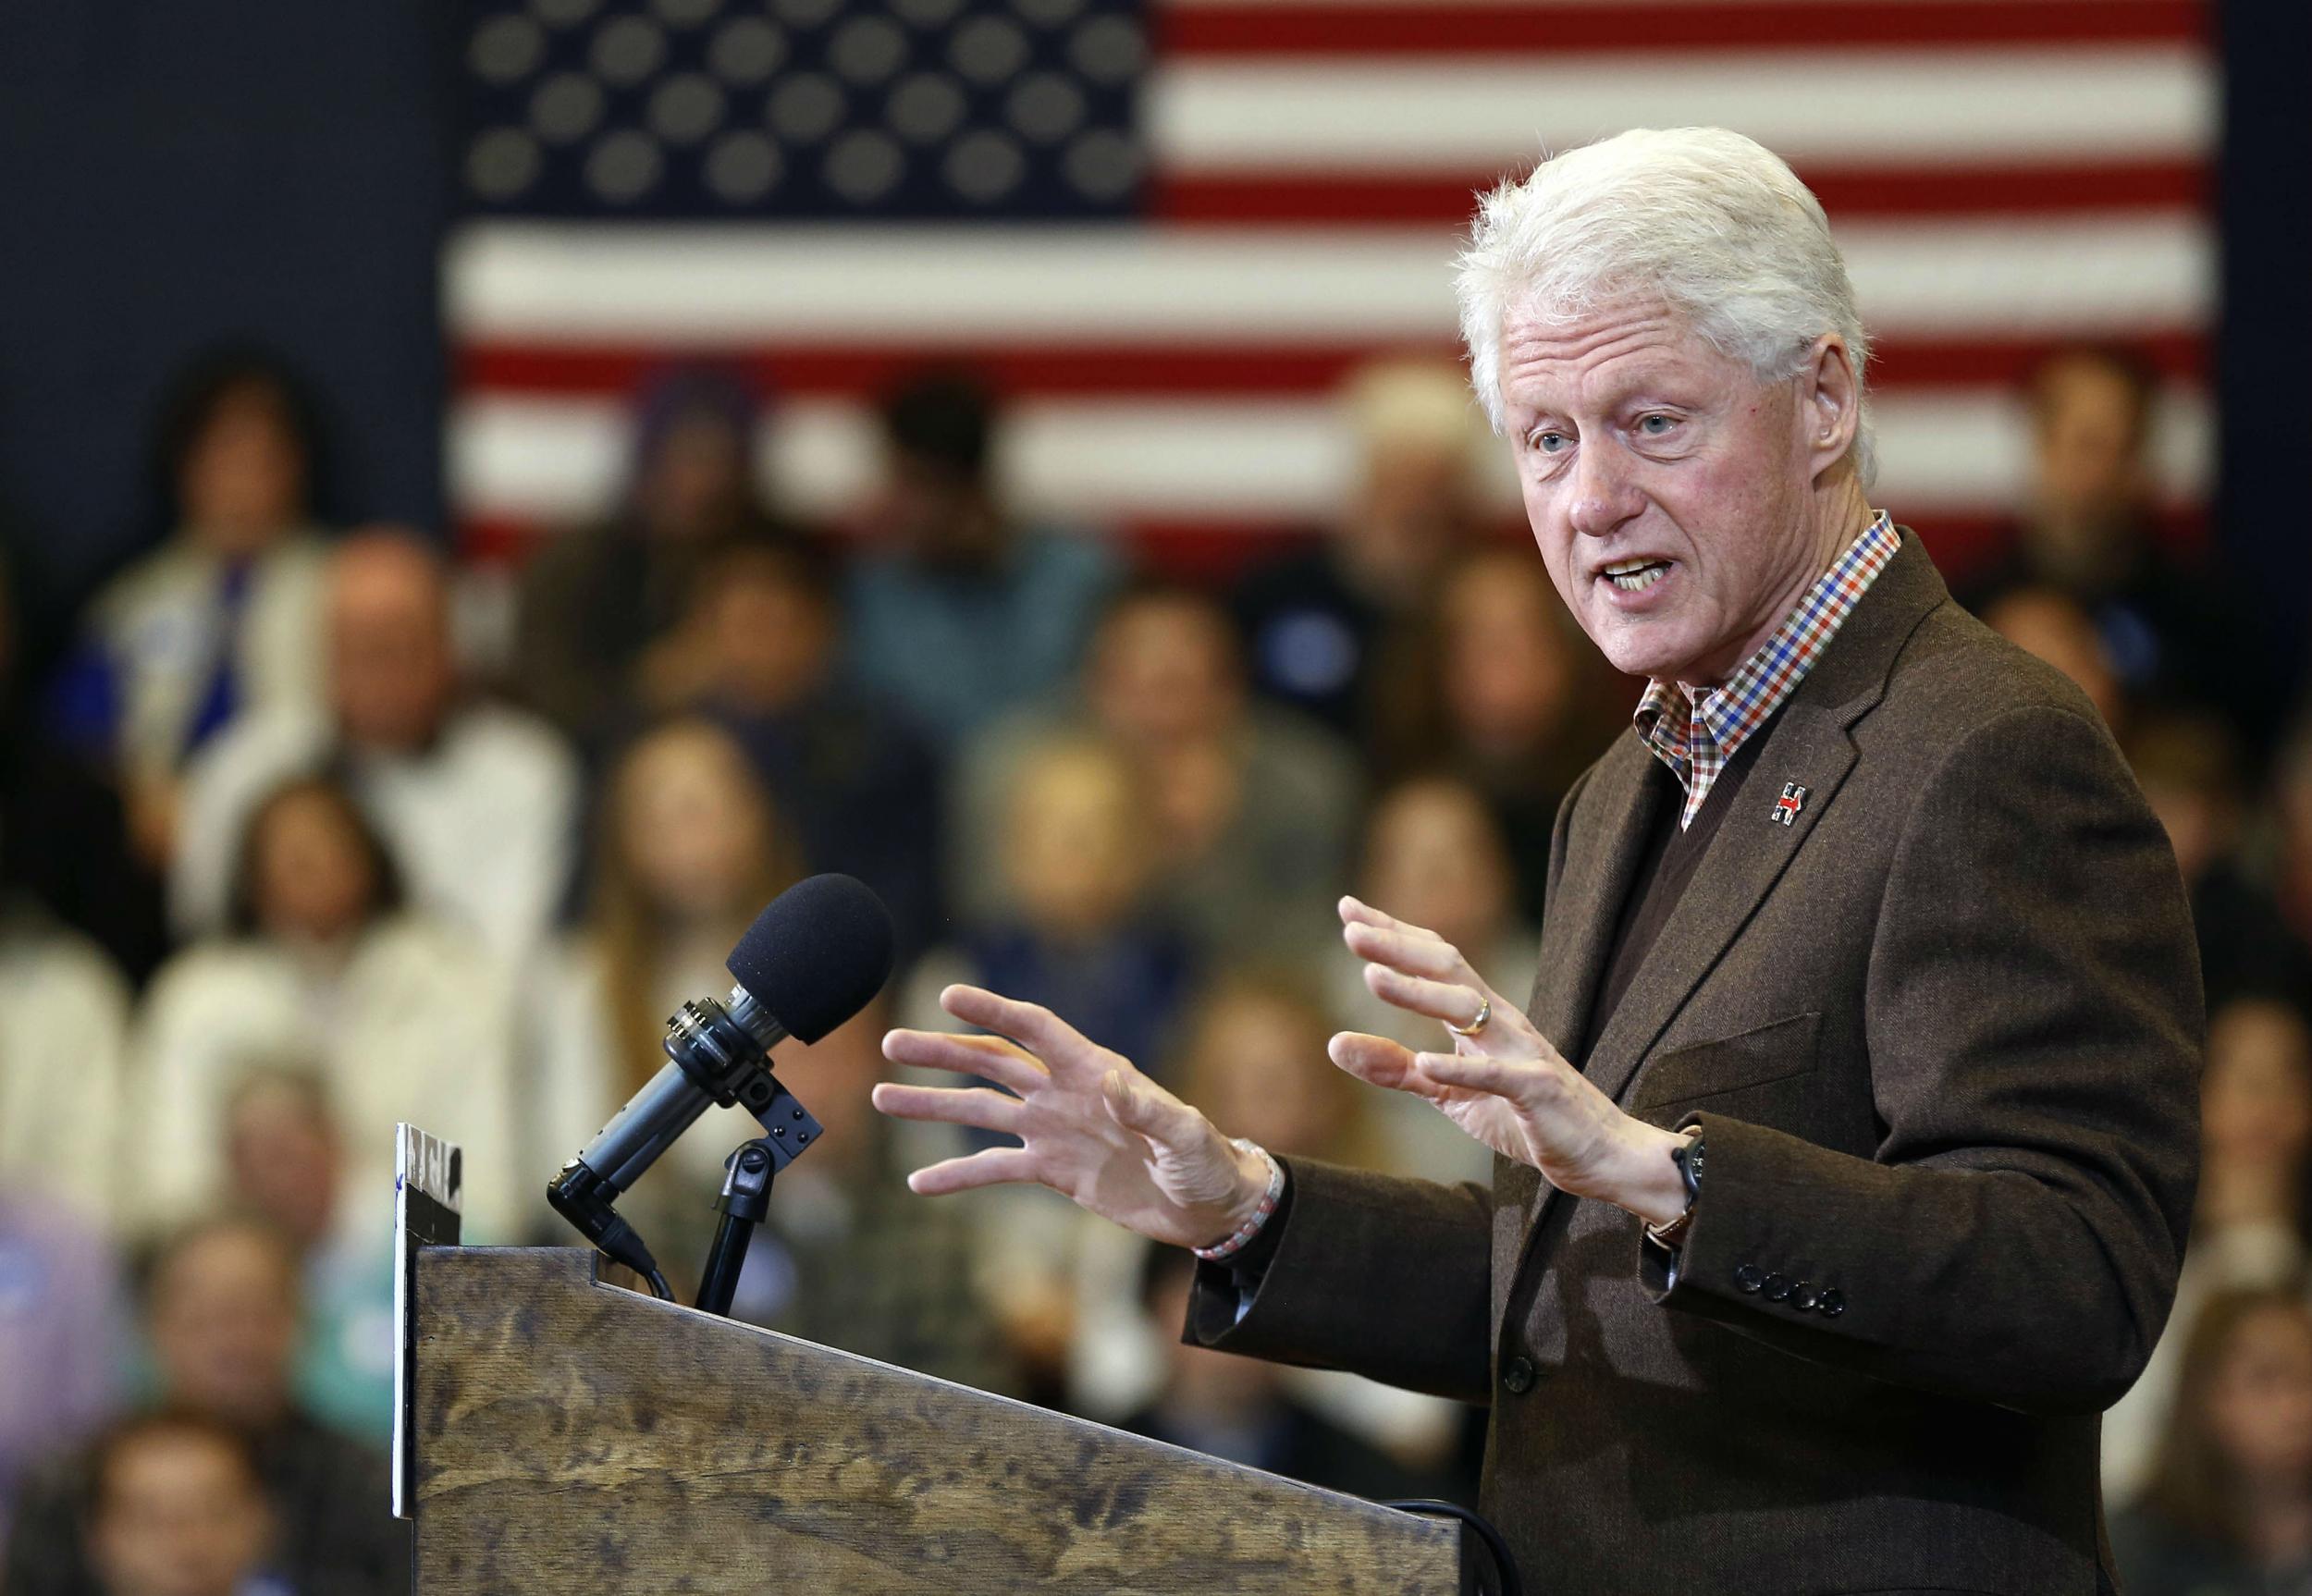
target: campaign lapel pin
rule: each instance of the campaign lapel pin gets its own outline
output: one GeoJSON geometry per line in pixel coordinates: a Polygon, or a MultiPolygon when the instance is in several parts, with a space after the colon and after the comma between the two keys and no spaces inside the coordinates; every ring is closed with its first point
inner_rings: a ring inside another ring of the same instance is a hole
{"type": "Polygon", "coordinates": [[[1770,815],[1771,819],[1786,827],[1793,826],[1810,791],[1806,786],[1786,781],[1770,815]]]}

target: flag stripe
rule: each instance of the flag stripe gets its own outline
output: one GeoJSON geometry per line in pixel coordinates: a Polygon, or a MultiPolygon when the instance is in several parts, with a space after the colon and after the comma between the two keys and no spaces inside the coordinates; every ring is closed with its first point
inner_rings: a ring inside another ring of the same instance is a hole
{"type": "MultiPolygon", "coordinates": [[[[2139,211],[2200,212],[2207,205],[2207,173],[2201,161],[2179,159],[2107,163],[2060,162],[2043,165],[1811,169],[1801,174],[1829,213],[1843,223],[1925,216],[2027,215],[2139,211]]],[[[1150,210],[1157,219],[1183,226],[1461,227],[1469,223],[1477,195],[1499,181],[1499,174],[1466,169],[1431,174],[1301,173],[1198,171],[1160,175],[1150,183],[1150,210]]]]}
{"type": "Polygon", "coordinates": [[[1176,56],[1258,56],[1531,51],[1556,55],[1650,50],[1704,52],[1833,45],[1887,47],[2204,43],[2209,14],[2201,0],[2089,0],[2050,4],[2007,0],[1904,0],[1825,5],[1803,0],[1730,0],[1724,4],[1670,6],[1658,4],[1540,4],[1525,1],[1500,5],[1164,5],[1154,11],[1159,51],[1176,56]]]}
{"type": "MultiPolygon", "coordinates": [[[[742,371],[763,394],[783,397],[871,399],[931,358],[968,363],[1005,397],[1316,395],[1328,392],[1373,354],[1370,344],[1349,341],[1324,348],[1247,345],[1203,350],[1174,344],[1075,344],[1053,348],[911,347],[905,350],[827,344],[772,345],[528,342],[483,340],[458,350],[458,385],[462,390],[511,396],[624,398],[670,368],[707,363],[742,371]]],[[[1875,350],[1870,378],[1875,389],[2011,386],[2065,343],[2061,339],[1985,338],[1883,343],[1875,350]]],[[[2195,384],[2206,379],[2206,341],[2194,327],[2154,333],[2129,328],[2125,344],[2174,381],[2195,384]]],[[[1441,343],[1427,350],[1441,359],[1457,358],[1455,347],[1441,343]]]]}
{"type": "Polygon", "coordinates": [[[1815,51],[1700,57],[1666,52],[1566,59],[1492,55],[1410,60],[1350,57],[1174,63],[1150,72],[1143,109],[1154,170],[1169,173],[1306,170],[1335,175],[1526,169],[1540,153],[1639,126],[1725,125],[1760,141],[1798,167],[1906,166],[2202,159],[2215,142],[2220,104],[2213,68],[2203,51],[2181,45],[2025,50],[1815,51]],[[1826,115],[1823,100],[1832,93],[1851,114],[1826,115]]]}
{"type": "MultiPolygon", "coordinates": [[[[1155,341],[1330,347],[1352,338],[1368,345],[1449,342],[1457,334],[1451,289],[1453,236],[1419,228],[1313,235],[1278,229],[1131,229],[1097,227],[745,229],[498,223],[470,227],[451,241],[446,276],[451,329],[461,341],[589,345],[605,341],[753,344],[839,342],[890,349],[1155,341]]],[[[1889,341],[1926,336],[2104,336],[2132,328],[2204,325],[2212,298],[2212,237],[2198,218],[2155,215],[1998,221],[1860,224],[1839,232],[1869,324],[1889,341]]]]}

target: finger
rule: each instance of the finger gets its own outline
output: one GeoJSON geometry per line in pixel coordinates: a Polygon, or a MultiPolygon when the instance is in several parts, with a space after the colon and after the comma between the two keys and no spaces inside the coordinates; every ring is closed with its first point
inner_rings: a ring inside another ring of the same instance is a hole
{"type": "Polygon", "coordinates": [[[951,1015],[1025,1045],[1050,1062],[1054,1050],[1079,1050],[1090,1046],[1082,1036],[1046,1007],[1012,999],[978,987],[959,984],[947,987],[940,995],[941,1007],[951,1015]]]}
{"type": "Polygon", "coordinates": [[[871,1101],[878,1110],[895,1118],[961,1124],[1003,1134],[1015,1134],[1025,1107],[1017,1098],[986,1088],[932,1087],[880,1081],[872,1089],[871,1101]]]}
{"type": "Polygon", "coordinates": [[[1023,1094],[1048,1082],[1049,1074],[1042,1065],[1001,1037],[901,1029],[887,1033],[883,1044],[884,1056],[895,1062],[978,1075],[1023,1094]]]}
{"type": "Polygon", "coordinates": [[[921,1195],[939,1196],[1002,1184],[1037,1183],[1033,1155],[1019,1148],[995,1148],[943,1160],[914,1172],[906,1180],[910,1189],[921,1195]]]}
{"type": "Polygon", "coordinates": [[[1368,963],[1363,972],[1367,987],[1377,996],[1395,1006],[1453,1025],[1470,1025],[1487,1000],[1470,986],[1404,975],[1384,965],[1368,963]]]}
{"type": "Polygon", "coordinates": [[[1101,1081],[1102,1097],[1110,1113],[1119,1125],[1161,1145],[1178,1146],[1186,1144],[1200,1116],[1179,1099],[1144,1077],[1129,1078],[1122,1070],[1112,1070],[1101,1081]]]}
{"type": "Polygon", "coordinates": [[[1338,1068],[1373,1086],[1391,1090],[1403,1091],[1435,1102],[1443,1096],[1439,1087],[1422,1074],[1410,1050],[1386,1038],[1361,1033],[1346,1032],[1335,1035],[1328,1044],[1328,1055],[1338,1068]]]}
{"type": "Polygon", "coordinates": [[[1352,896],[1344,896],[1336,906],[1344,924],[1361,924],[1387,930],[1394,930],[1416,937],[1443,940],[1434,931],[1398,919],[1352,896]]]}
{"type": "Polygon", "coordinates": [[[1476,985],[1476,977],[1458,950],[1436,937],[1419,938],[1359,922],[1344,926],[1343,935],[1346,945],[1357,957],[1393,967],[1406,974],[1476,985]]]}
{"type": "Polygon", "coordinates": [[[1522,1101],[1533,1087],[1538,1066],[1528,1061],[1512,1061],[1474,1054],[1423,1053],[1417,1055],[1416,1067],[1421,1074],[1443,1085],[1522,1101]]]}

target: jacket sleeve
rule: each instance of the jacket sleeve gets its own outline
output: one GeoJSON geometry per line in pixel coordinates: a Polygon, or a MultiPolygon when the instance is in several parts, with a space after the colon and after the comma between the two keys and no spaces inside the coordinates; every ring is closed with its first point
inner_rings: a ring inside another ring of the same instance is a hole
{"type": "Polygon", "coordinates": [[[1705,1132],[1700,1194],[1671,1283],[1663,1249],[1640,1241],[1640,1275],[1665,1306],[1716,1320],[1791,1353],[1899,1382],[2035,1413],[2097,1412],[2119,1399],[2143,1368],[2170,1312],[2196,1179],[2202,997],[2191,922],[2171,851],[2106,730],[2082,714],[2049,706],[2015,709],[1980,727],[1948,752],[1911,810],[1896,845],[1870,957],[1866,998],[1867,1064],[1882,1136],[1875,1159],[1831,1151],[1775,1130],[1705,1111],[1686,1118],[1705,1132]]]}
{"type": "Polygon", "coordinates": [[[1184,1340],[1281,1362],[1351,1371],[1396,1386],[1481,1405],[1489,1402],[1491,1192],[1477,1182],[1451,1186],[1295,1160],[1287,1162],[1292,1193],[1273,1254],[1253,1282],[1224,1264],[1199,1264],[1184,1340]]]}

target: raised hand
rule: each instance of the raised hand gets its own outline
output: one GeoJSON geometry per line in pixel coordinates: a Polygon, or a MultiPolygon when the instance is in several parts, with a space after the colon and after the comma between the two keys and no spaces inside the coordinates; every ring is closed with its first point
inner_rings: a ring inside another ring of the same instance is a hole
{"type": "Polygon", "coordinates": [[[893,1062],[982,1077],[1002,1087],[931,1087],[888,1082],[874,1087],[875,1107],[897,1118],[957,1123],[1019,1137],[1021,1146],[990,1148],[935,1163],[910,1174],[909,1185],[916,1193],[942,1194],[1009,1183],[1041,1183],[1100,1215],[1160,1242],[1190,1247],[1218,1244],[1251,1216],[1267,1191],[1268,1169],[1260,1158],[1241,1153],[1201,1114],[1142,1074],[1128,1060],[1088,1040],[1045,1008],[959,984],[943,989],[939,1002],[946,1013],[999,1035],[986,1036],[894,1029],[886,1035],[882,1051],[893,1062]]]}
{"type": "Polygon", "coordinates": [[[1468,1134],[1499,1153],[1538,1169],[1555,1186],[1577,1195],[1599,1197],[1664,1222],[1683,1209],[1682,1184],[1666,1153],[1680,1138],[1627,1115],[1568,1063],[1513,1003],[1489,987],[1457,949],[1433,931],[1398,920],[1351,897],[1340,901],[1344,941],[1365,964],[1368,988],[1395,1006],[1472,1034],[1440,1033],[1440,1050],[1416,1052],[1390,1039],[1360,1033],[1336,1034],[1328,1049],[1334,1063],[1371,1084],[1424,1098],[1468,1134]]]}

